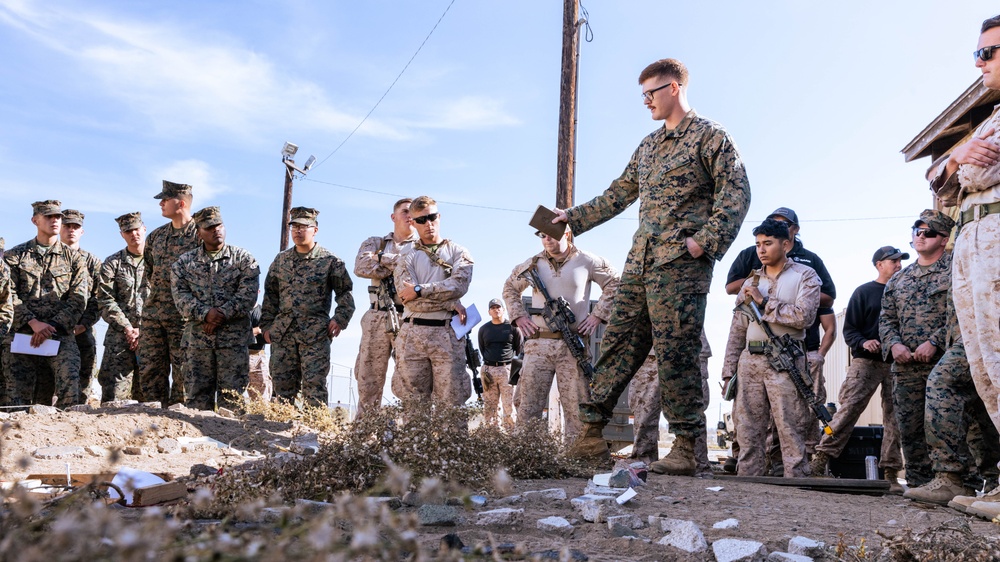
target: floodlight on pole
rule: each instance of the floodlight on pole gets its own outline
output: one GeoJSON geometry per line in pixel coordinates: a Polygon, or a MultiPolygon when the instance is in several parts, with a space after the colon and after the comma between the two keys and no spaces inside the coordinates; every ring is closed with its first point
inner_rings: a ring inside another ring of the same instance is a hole
{"type": "Polygon", "coordinates": [[[286,141],[283,146],[282,151],[283,160],[288,160],[293,159],[298,149],[297,145],[286,141]]]}

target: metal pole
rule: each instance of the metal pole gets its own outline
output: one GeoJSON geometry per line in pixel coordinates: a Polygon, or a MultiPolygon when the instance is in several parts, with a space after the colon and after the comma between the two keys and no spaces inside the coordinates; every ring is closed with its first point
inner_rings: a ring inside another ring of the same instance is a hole
{"type": "Polygon", "coordinates": [[[294,160],[284,160],[285,167],[284,190],[280,242],[280,251],[285,251],[288,247],[288,241],[290,216],[290,212],[292,201],[293,175],[291,167],[288,164],[294,165],[294,160]]]}
{"type": "Polygon", "coordinates": [[[564,0],[563,41],[558,136],[556,207],[565,209],[573,205],[574,198],[573,193],[575,162],[575,142],[576,138],[574,122],[576,114],[576,89],[578,69],[578,45],[579,41],[578,26],[579,0],[564,0]]]}

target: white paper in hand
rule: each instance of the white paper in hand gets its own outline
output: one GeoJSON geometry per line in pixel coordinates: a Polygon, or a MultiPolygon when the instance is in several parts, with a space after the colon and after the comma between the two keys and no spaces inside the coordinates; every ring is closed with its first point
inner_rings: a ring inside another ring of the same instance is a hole
{"type": "Polygon", "coordinates": [[[14,353],[49,357],[56,356],[58,352],[60,343],[58,340],[48,339],[43,342],[39,347],[32,347],[30,343],[32,335],[16,333],[11,345],[11,352],[14,353]]]}
{"type": "Polygon", "coordinates": [[[451,325],[456,334],[456,339],[461,339],[471,332],[472,328],[482,321],[481,315],[474,304],[472,304],[466,309],[467,317],[466,324],[462,325],[458,315],[452,316],[451,325]]]}

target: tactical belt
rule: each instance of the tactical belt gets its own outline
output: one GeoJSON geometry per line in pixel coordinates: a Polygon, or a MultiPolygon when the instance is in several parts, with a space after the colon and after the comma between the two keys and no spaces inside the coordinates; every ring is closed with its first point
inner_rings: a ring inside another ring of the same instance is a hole
{"type": "Polygon", "coordinates": [[[554,332],[544,331],[539,330],[538,332],[526,339],[562,339],[561,333],[554,332]]]}
{"type": "Polygon", "coordinates": [[[483,361],[483,364],[487,366],[498,367],[508,365],[511,363],[509,362],[501,362],[483,361]]]}
{"type": "Polygon", "coordinates": [[[254,349],[250,349],[249,352],[252,355],[260,355],[265,353],[265,349],[256,350],[254,349]]]}
{"type": "Polygon", "coordinates": [[[408,317],[403,320],[406,323],[411,323],[415,325],[422,326],[444,327],[449,325],[450,321],[449,319],[428,319],[408,317]]]}
{"type": "Polygon", "coordinates": [[[1000,213],[1000,202],[993,202],[995,203],[977,205],[965,211],[962,211],[959,216],[958,227],[960,228],[964,225],[980,219],[988,215],[1000,213]]]}
{"type": "MultiPolygon", "coordinates": [[[[771,346],[769,341],[765,340],[749,340],[747,343],[747,349],[750,354],[758,355],[763,354],[767,354],[771,346]]],[[[797,341],[805,352],[805,342],[802,340],[797,341]]]]}
{"type": "MultiPolygon", "coordinates": [[[[376,303],[371,303],[371,310],[384,311],[388,311],[388,307],[378,307],[376,303]]],[[[395,308],[399,314],[404,312],[404,306],[396,303],[395,308]]]]}

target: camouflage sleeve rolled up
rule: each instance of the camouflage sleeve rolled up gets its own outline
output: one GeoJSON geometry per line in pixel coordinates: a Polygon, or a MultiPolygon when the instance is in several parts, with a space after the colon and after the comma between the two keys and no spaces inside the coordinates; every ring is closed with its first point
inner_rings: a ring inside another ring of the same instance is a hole
{"type": "MultiPolygon", "coordinates": [[[[769,323],[778,324],[797,329],[804,329],[812,325],[816,317],[820,298],[822,281],[813,269],[795,264],[791,264],[800,271],[802,278],[795,302],[785,302],[775,298],[769,298],[761,311],[761,319],[769,323]]],[[[751,283],[748,279],[744,284],[751,283]]]]}
{"type": "Polygon", "coordinates": [[[10,286],[10,276],[9,269],[5,262],[0,261],[0,337],[6,336],[10,330],[13,320],[13,309],[10,286]]]}
{"type": "Polygon", "coordinates": [[[83,251],[79,252],[83,256],[88,274],[88,285],[90,289],[90,293],[85,311],[78,323],[88,329],[92,327],[100,318],[100,310],[97,295],[98,286],[102,265],[101,260],[91,253],[83,251]]]}
{"type": "Polygon", "coordinates": [[[107,259],[102,266],[98,281],[97,301],[103,318],[110,327],[119,331],[124,331],[133,327],[132,323],[117,302],[116,280],[121,259],[119,254],[114,254],[107,259]]]}
{"type": "Polygon", "coordinates": [[[592,280],[600,286],[602,290],[602,294],[597,304],[592,312],[593,315],[605,322],[610,319],[613,306],[614,297],[620,284],[620,276],[613,266],[604,258],[591,254],[595,259],[591,274],[592,280]]]}
{"type": "Polygon", "coordinates": [[[369,279],[383,279],[391,275],[396,256],[393,254],[380,260],[378,256],[379,249],[385,237],[376,237],[371,237],[364,241],[359,249],[355,262],[354,272],[357,276],[369,279]]]}
{"type": "Polygon", "coordinates": [[[508,313],[512,323],[519,318],[529,316],[523,305],[521,297],[522,293],[529,287],[529,283],[523,274],[533,263],[533,257],[514,268],[504,284],[502,292],[502,297],[507,307],[508,313]]]}
{"type": "Polygon", "coordinates": [[[345,263],[338,258],[335,258],[329,270],[328,283],[335,296],[336,307],[334,313],[333,318],[342,329],[347,327],[356,309],[352,293],[353,287],[353,282],[347,271],[345,263]]]}

